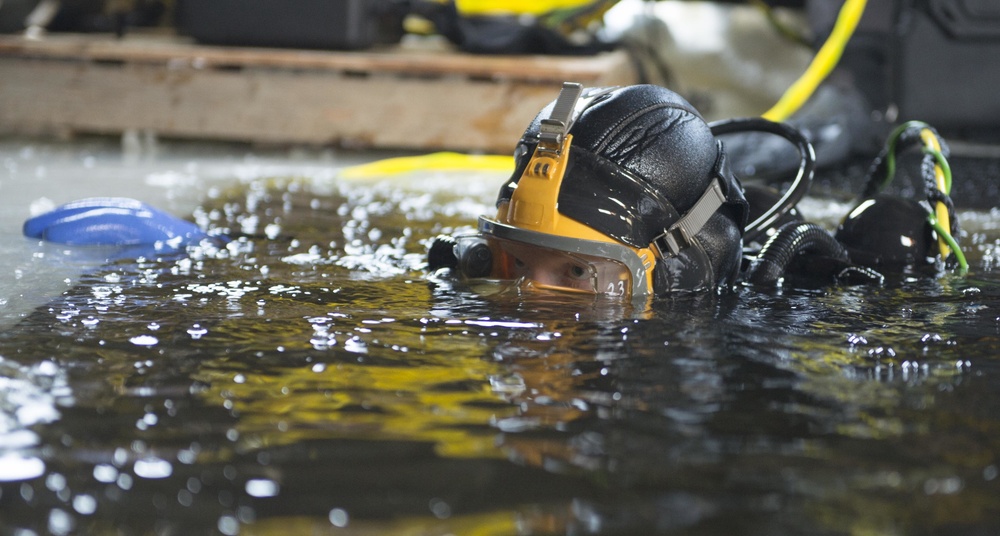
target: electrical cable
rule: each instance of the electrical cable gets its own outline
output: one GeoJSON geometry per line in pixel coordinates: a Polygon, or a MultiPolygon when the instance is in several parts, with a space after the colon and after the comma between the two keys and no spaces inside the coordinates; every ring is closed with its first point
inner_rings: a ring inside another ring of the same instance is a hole
{"type": "Polygon", "coordinates": [[[829,74],[839,61],[845,48],[860,20],[866,5],[866,0],[845,0],[830,35],[819,50],[804,73],[786,91],[774,106],[761,116],[772,121],[784,121],[799,109],[815,91],[819,85],[829,74]]]}

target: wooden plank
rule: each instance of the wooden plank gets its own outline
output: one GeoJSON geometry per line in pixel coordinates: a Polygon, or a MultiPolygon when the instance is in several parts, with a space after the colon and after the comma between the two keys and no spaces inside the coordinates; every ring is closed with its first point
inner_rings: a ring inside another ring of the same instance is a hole
{"type": "Polygon", "coordinates": [[[19,36],[0,36],[0,56],[164,64],[176,66],[188,64],[197,68],[268,67],[291,69],[329,70],[359,72],[389,72],[414,75],[458,75],[474,77],[528,80],[537,82],[575,80],[588,85],[601,84],[605,74],[621,62],[623,56],[614,53],[583,57],[573,56],[496,56],[476,55],[444,50],[439,47],[395,46],[368,52],[348,52],[240,47],[218,47],[197,45],[178,39],[168,39],[144,36],[121,39],[112,39],[73,34],[53,34],[41,39],[30,39],[19,36]]]}
{"type": "Polygon", "coordinates": [[[473,63],[464,55],[420,53],[439,61],[425,60],[427,67],[416,68],[396,55],[377,53],[364,54],[252,49],[224,49],[186,45],[169,46],[151,40],[129,44],[96,40],[48,39],[46,47],[35,47],[22,40],[0,39],[0,133],[119,133],[128,130],[148,130],[167,137],[430,150],[442,149],[510,153],[526,125],[543,106],[555,97],[563,80],[577,80],[589,85],[631,84],[632,69],[620,52],[593,59],[584,70],[582,58],[571,58],[561,70],[562,58],[523,58],[549,76],[534,78],[511,67],[516,58],[481,58],[473,63]]]}

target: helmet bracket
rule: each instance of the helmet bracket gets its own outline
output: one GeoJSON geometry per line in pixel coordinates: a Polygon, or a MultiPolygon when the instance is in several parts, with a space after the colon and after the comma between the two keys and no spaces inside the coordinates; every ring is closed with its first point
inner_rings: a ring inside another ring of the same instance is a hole
{"type": "Polygon", "coordinates": [[[541,119],[538,150],[560,154],[563,139],[569,131],[572,126],[576,105],[583,91],[583,87],[580,83],[565,82],[555,102],[553,109],[548,118],[541,119]]]}

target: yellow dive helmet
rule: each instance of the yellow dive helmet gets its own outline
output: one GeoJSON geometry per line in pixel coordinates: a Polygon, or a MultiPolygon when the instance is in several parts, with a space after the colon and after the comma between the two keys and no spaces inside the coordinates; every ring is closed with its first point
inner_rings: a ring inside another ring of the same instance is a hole
{"type": "MultiPolygon", "coordinates": [[[[664,88],[650,85],[584,89],[578,84],[566,83],[557,99],[542,111],[523,134],[515,154],[516,170],[499,192],[495,217],[480,217],[477,234],[457,237],[450,241],[452,264],[465,278],[528,279],[537,287],[619,296],[636,300],[680,290],[708,290],[734,282],[739,272],[747,207],[740,185],[727,166],[722,147],[700,115],[684,99],[664,88]]],[[[431,267],[449,265],[436,259],[433,246],[431,267]]]]}

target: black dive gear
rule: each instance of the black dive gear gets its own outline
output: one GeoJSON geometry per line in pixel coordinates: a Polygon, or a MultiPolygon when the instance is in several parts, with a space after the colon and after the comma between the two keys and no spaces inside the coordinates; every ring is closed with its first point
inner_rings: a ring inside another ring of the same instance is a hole
{"type": "MultiPolygon", "coordinates": [[[[755,132],[769,133],[783,138],[794,145],[799,155],[799,164],[795,175],[786,191],[766,209],[761,209],[762,205],[751,205],[753,217],[744,229],[744,239],[747,243],[761,240],[764,235],[770,235],[784,224],[797,219],[796,205],[808,192],[814,176],[816,164],[816,156],[813,146],[800,131],[786,124],[773,122],[762,118],[739,118],[710,123],[712,134],[719,137],[728,134],[755,132]]],[[[764,195],[754,196],[762,200],[764,195]]]]}
{"type": "Polygon", "coordinates": [[[667,89],[651,85],[585,89],[577,84],[565,84],[558,98],[539,113],[524,132],[515,152],[515,171],[498,192],[496,216],[481,216],[476,234],[438,238],[430,248],[429,268],[451,268],[464,277],[534,282],[535,287],[633,298],[633,302],[674,292],[721,289],[740,280],[755,285],[780,285],[786,276],[849,283],[882,283],[883,277],[874,267],[914,263],[931,256],[936,232],[943,258],[949,250],[965,262],[952,235],[958,229],[948,192],[951,180],[945,157],[947,149],[930,127],[922,124],[901,127],[874,168],[865,199],[846,217],[836,236],[816,224],[804,222],[795,207],[812,185],[816,156],[806,136],[792,127],[757,118],[737,119],[709,124],[684,99],[667,89]],[[771,133],[792,142],[799,154],[798,170],[784,193],[753,185],[745,190],[729,168],[720,136],[747,132],[771,133]],[[895,148],[922,141],[925,200],[912,203],[876,195],[892,179],[895,148]]]}
{"type": "Polygon", "coordinates": [[[949,195],[951,186],[951,172],[947,160],[949,148],[932,127],[922,122],[909,122],[901,125],[892,133],[884,149],[874,162],[868,175],[865,188],[857,203],[840,225],[836,234],[837,239],[844,244],[854,261],[870,267],[888,267],[897,269],[933,265],[939,260],[957,265],[960,273],[967,271],[967,264],[957,239],[960,230],[953,203],[949,195]],[[895,177],[897,165],[897,153],[921,151],[919,177],[913,177],[917,193],[916,199],[893,196],[883,193],[895,177]]]}
{"type": "Polygon", "coordinates": [[[861,202],[847,215],[837,230],[836,237],[847,249],[852,259],[861,264],[874,267],[899,268],[929,264],[933,262],[933,248],[936,244],[932,229],[927,220],[927,209],[914,200],[885,195],[876,195],[861,202]]]}
{"type": "Polygon", "coordinates": [[[823,281],[835,281],[849,283],[868,283],[881,284],[885,278],[880,273],[870,268],[855,265],[846,248],[831,234],[817,224],[801,221],[792,221],[777,229],[760,250],[750,261],[750,265],[746,272],[745,281],[756,285],[771,286],[779,284],[788,274],[800,275],[823,281]]]}

